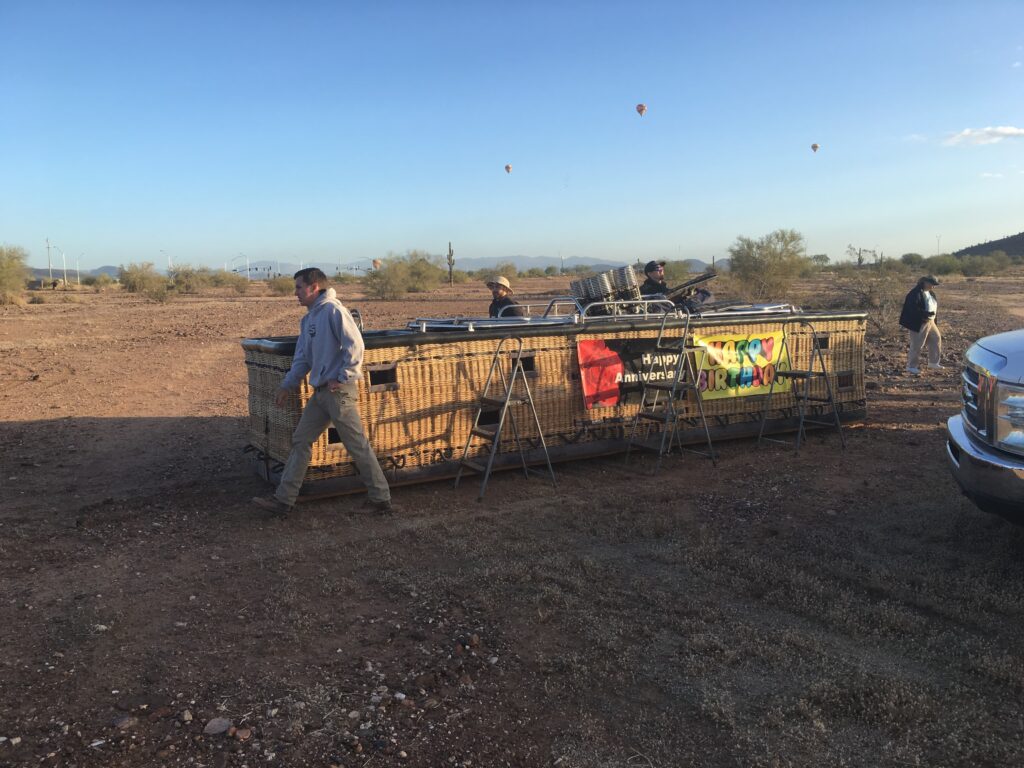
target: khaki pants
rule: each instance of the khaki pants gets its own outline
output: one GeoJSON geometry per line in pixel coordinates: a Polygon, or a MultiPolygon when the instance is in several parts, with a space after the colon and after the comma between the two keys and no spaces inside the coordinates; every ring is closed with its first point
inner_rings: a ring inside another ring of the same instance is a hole
{"type": "Polygon", "coordinates": [[[333,423],[341,441],[352,457],[360,475],[368,490],[368,497],[374,501],[390,501],[390,489],[376,457],[364,433],[357,406],[358,396],[358,385],[352,382],[342,385],[338,391],[332,392],[325,388],[315,391],[303,410],[300,420],[293,434],[291,450],[275,495],[278,500],[290,506],[296,501],[311,458],[313,444],[329,424],[333,423]]]}
{"type": "Polygon", "coordinates": [[[927,344],[929,365],[939,365],[941,349],[941,335],[935,323],[933,318],[927,318],[918,332],[910,332],[908,359],[908,368],[920,368],[920,353],[927,344]]]}

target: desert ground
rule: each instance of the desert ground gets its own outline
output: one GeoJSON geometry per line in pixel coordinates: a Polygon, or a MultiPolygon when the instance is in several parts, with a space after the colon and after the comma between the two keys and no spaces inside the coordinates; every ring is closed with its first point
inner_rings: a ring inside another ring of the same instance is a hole
{"type": "MultiPolygon", "coordinates": [[[[261,293],[188,296],[161,303],[117,292],[44,292],[38,303],[0,308],[0,766],[529,766],[647,768],[677,766],[1020,766],[1024,755],[1024,530],[978,510],[960,495],[946,468],[943,422],[958,409],[958,368],[965,348],[977,337],[1020,326],[1024,274],[944,281],[938,290],[946,370],[904,376],[904,337],[894,324],[871,330],[866,347],[868,421],[848,428],[845,452],[834,433],[813,434],[802,453],[745,440],[718,443],[718,468],[694,454],[672,455],[652,478],[654,457],[612,458],[557,464],[558,488],[508,472],[494,475],[482,504],[475,484],[434,483],[395,489],[400,515],[362,513],[358,495],[308,502],[284,520],[267,518],[248,499],[270,491],[244,461],[247,379],[240,342],[243,337],[294,334],[302,311],[293,298],[261,293]]],[[[341,289],[371,328],[402,326],[409,317],[485,313],[487,295],[473,284],[381,303],[341,289]]],[[[520,292],[539,296],[566,287],[557,278],[521,281],[520,292]]]]}

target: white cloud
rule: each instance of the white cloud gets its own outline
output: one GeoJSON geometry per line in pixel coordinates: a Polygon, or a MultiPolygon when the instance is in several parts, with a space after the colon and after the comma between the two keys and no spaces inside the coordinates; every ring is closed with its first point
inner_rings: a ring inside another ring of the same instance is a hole
{"type": "Polygon", "coordinates": [[[928,141],[927,136],[920,134],[909,134],[903,137],[903,140],[910,143],[923,143],[928,141]]]}
{"type": "Polygon", "coordinates": [[[984,172],[979,175],[983,178],[1002,178],[1004,174],[1000,173],[984,172]]]}
{"type": "Polygon", "coordinates": [[[968,128],[947,138],[943,143],[949,146],[960,144],[980,145],[997,143],[1006,138],[1024,137],[1024,128],[1009,126],[998,126],[1000,127],[968,128]]]}
{"type": "Polygon", "coordinates": [[[1021,61],[1015,61],[1012,65],[1013,68],[1019,68],[1023,65],[1021,61]]]}

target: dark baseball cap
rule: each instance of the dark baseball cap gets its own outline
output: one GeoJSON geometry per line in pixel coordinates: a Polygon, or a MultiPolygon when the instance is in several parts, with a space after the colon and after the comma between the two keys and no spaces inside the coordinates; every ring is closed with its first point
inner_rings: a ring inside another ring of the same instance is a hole
{"type": "Polygon", "coordinates": [[[939,285],[940,281],[936,277],[932,275],[927,275],[921,278],[921,282],[925,282],[930,283],[934,285],[939,285]]]}
{"type": "Polygon", "coordinates": [[[651,272],[656,270],[658,266],[663,266],[667,263],[664,261],[660,261],[652,260],[647,263],[644,268],[645,273],[651,272]]]}

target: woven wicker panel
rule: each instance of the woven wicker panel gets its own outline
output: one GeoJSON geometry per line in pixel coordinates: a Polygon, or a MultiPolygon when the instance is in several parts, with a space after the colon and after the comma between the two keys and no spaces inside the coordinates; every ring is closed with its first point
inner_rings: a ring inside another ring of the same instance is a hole
{"type": "MultiPolygon", "coordinates": [[[[360,412],[367,435],[386,471],[393,467],[413,469],[460,458],[500,339],[485,339],[365,350],[364,377],[360,383],[360,412]],[[392,383],[373,384],[376,366],[394,366],[392,383]]],[[[587,410],[581,393],[576,343],[585,339],[655,339],[659,333],[655,329],[523,338],[524,358],[533,365],[526,378],[548,444],[573,443],[609,438],[611,432],[629,427],[637,410],[636,402],[587,410]]],[[[250,439],[253,445],[280,462],[287,458],[292,432],[311,393],[307,385],[280,410],[273,403],[273,394],[291,363],[290,357],[246,350],[249,377],[250,439]]],[[[815,322],[815,333],[829,340],[824,356],[837,403],[862,404],[864,400],[863,352],[864,322],[861,318],[815,322]],[[837,386],[840,374],[846,387],[837,386]]],[[[759,419],[764,400],[763,395],[705,400],[704,409],[712,426],[759,419]]],[[[327,431],[313,444],[310,477],[321,478],[354,474],[355,470],[343,445],[330,443],[327,431]]],[[[780,321],[757,323],[730,323],[696,329],[700,335],[778,333],[780,321]]],[[[793,368],[806,368],[810,365],[811,337],[795,330],[787,339],[793,368]]],[[[528,441],[537,439],[537,428],[527,406],[514,406],[510,410],[521,438],[528,441]]],[[[792,393],[775,393],[772,410],[784,411],[796,404],[792,393]]],[[[483,438],[472,438],[470,456],[490,449],[490,443],[483,438]]],[[[503,432],[502,450],[516,449],[510,423],[503,432]]],[[[824,394],[824,382],[818,379],[811,387],[814,394],[824,394]]],[[[495,397],[504,390],[496,379],[488,394],[495,397]]],[[[697,414],[692,398],[683,409],[688,416],[697,414]]],[[[505,358],[501,364],[507,377],[511,363],[505,358]]]]}

